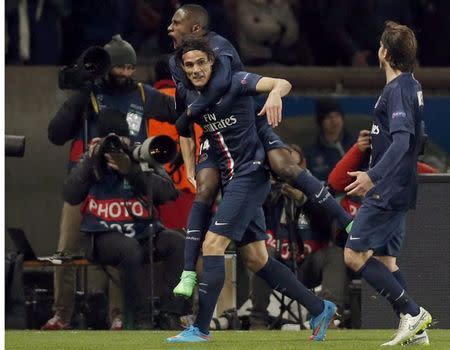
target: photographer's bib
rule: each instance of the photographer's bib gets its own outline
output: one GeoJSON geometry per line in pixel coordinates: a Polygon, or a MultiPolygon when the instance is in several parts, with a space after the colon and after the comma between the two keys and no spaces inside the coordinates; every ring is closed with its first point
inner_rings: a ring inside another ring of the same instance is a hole
{"type": "Polygon", "coordinates": [[[80,230],[87,233],[92,233],[109,232],[113,231],[122,233],[129,237],[141,237],[147,235],[147,230],[149,223],[149,213],[142,199],[133,194],[127,181],[114,174],[109,174],[104,180],[93,185],[81,208],[83,217],[80,230]]]}

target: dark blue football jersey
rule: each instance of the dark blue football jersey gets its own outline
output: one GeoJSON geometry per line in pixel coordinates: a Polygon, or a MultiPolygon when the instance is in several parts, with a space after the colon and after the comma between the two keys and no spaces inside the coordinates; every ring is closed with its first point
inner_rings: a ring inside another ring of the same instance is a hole
{"type": "MultiPolygon", "coordinates": [[[[261,77],[260,75],[244,72],[238,72],[233,75],[230,89],[213,107],[209,107],[202,115],[196,118],[195,122],[201,126],[204,132],[203,137],[202,150],[212,147],[213,153],[209,152],[209,156],[213,155],[217,157],[217,163],[221,172],[222,183],[225,184],[234,177],[250,173],[264,166],[265,152],[262,144],[257,134],[255,123],[254,100],[251,96],[257,94],[256,86],[261,77]]],[[[195,91],[187,91],[187,104],[196,99],[201,92],[195,91]]]]}
{"type": "Polygon", "coordinates": [[[373,123],[371,133],[372,149],[371,153],[370,168],[375,167],[392,143],[392,135],[397,132],[406,132],[410,134],[410,142],[408,151],[402,158],[399,163],[394,166],[376,183],[374,188],[368,192],[364,201],[379,207],[391,210],[406,210],[415,206],[417,190],[417,161],[420,145],[422,141],[421,126],[424,102],[420,83],[414,77],[412,73],[403,73],[386,85],[375,106],[373,123]]]}

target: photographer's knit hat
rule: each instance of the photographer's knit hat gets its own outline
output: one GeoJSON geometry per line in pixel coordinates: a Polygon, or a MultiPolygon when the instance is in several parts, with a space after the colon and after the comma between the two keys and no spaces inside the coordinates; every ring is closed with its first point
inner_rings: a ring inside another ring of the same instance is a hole
{"type": "Polygon", "coordinates": [[[120,33],[113,36],[111,41],[104,46],[104,48],[110,56],[111,60],[111,66],[118,66],[128,64],[136,65],[137,62],[136,53],[134,49],[131,44],[121,38],[120,33]]]}
{"type": "Polygon", "coordinates": [[[105,108],[100,111],[98,117],[98,137],[104,137],[111,133],[121,136],[129,137],[129,128],[125,113],[124,113],[119,110],[111,108],[105,108]]]}
{"type": "Polygon", "coordinates": [[[341,114],[344,118],[344,114],[342,109],[336,99],[329,97],[322,97],[324,98],[319,98],[316,102],[316,107],[315,105],[316,113],[316,121],[319,126],[323,123],[322,122],[329,113],[333,112],[337,112],[341,114]]]}

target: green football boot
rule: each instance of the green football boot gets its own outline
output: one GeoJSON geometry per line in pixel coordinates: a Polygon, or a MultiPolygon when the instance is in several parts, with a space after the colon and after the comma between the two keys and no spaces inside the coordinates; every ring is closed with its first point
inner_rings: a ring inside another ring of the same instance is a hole
{"type": "Polygon", "coordinates": [[[195,286],[197,281],[197,275],[195,271],[188,271],[184,270],[181,276],[180,281],[176,287],[173,290],[174,295],[189,298],[191,297],[195,286]]]}
{"type": "Polygon", "coordinates": [[[353,223],[353,219],[346,227],[345,229],[348,234],[349,234],[352,228],[353,223]]]}

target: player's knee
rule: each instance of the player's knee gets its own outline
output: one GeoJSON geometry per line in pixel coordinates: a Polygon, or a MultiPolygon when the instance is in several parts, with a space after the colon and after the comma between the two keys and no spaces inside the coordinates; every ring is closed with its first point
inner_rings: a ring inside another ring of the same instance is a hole
{"type": "Polygon", "coordinates": [[[245,266],[253,272],[256,272],[263,268],[266,265],[268,257],[267,255],[259,254],[257,255],[245,255],[243,258],[245,266]]]}
{"type": "Polygon", "coordinates": [[[344,253],[344,261],[347,267],[356,272],[357,271],[361,268],[363,264],[361,264],[362,259],[359,258],[359,254],[351,249],[347,248],[345,248],[344,253]]]}
{"type": "Polygon", "coordinates": [[[399,268],[397,264],[396,263],[396,259],[395,257],[385,256],[374,256],[374,258],[378,260],[384,264],[389,270],[389,271],[394,272],[398,270],[399,268]]]}
{"type": "Polygon", "coordinates": [[[271,170],[282,179],[289,182],[293,182],[298,176],[302,170],[295,162],[291,157],[289,151],[282,149],[278,150],[274,150],[270,152],[269,160],[270,164],[271,170]]]}
{"type": "Polygon", "coordinates": [[[224,244],[223,240],[214,236],[214,237],[207,235],[204,240],[202,244],[202,247],[203,255],[224,255],[225,250],[228,244],[224,244]]]}

